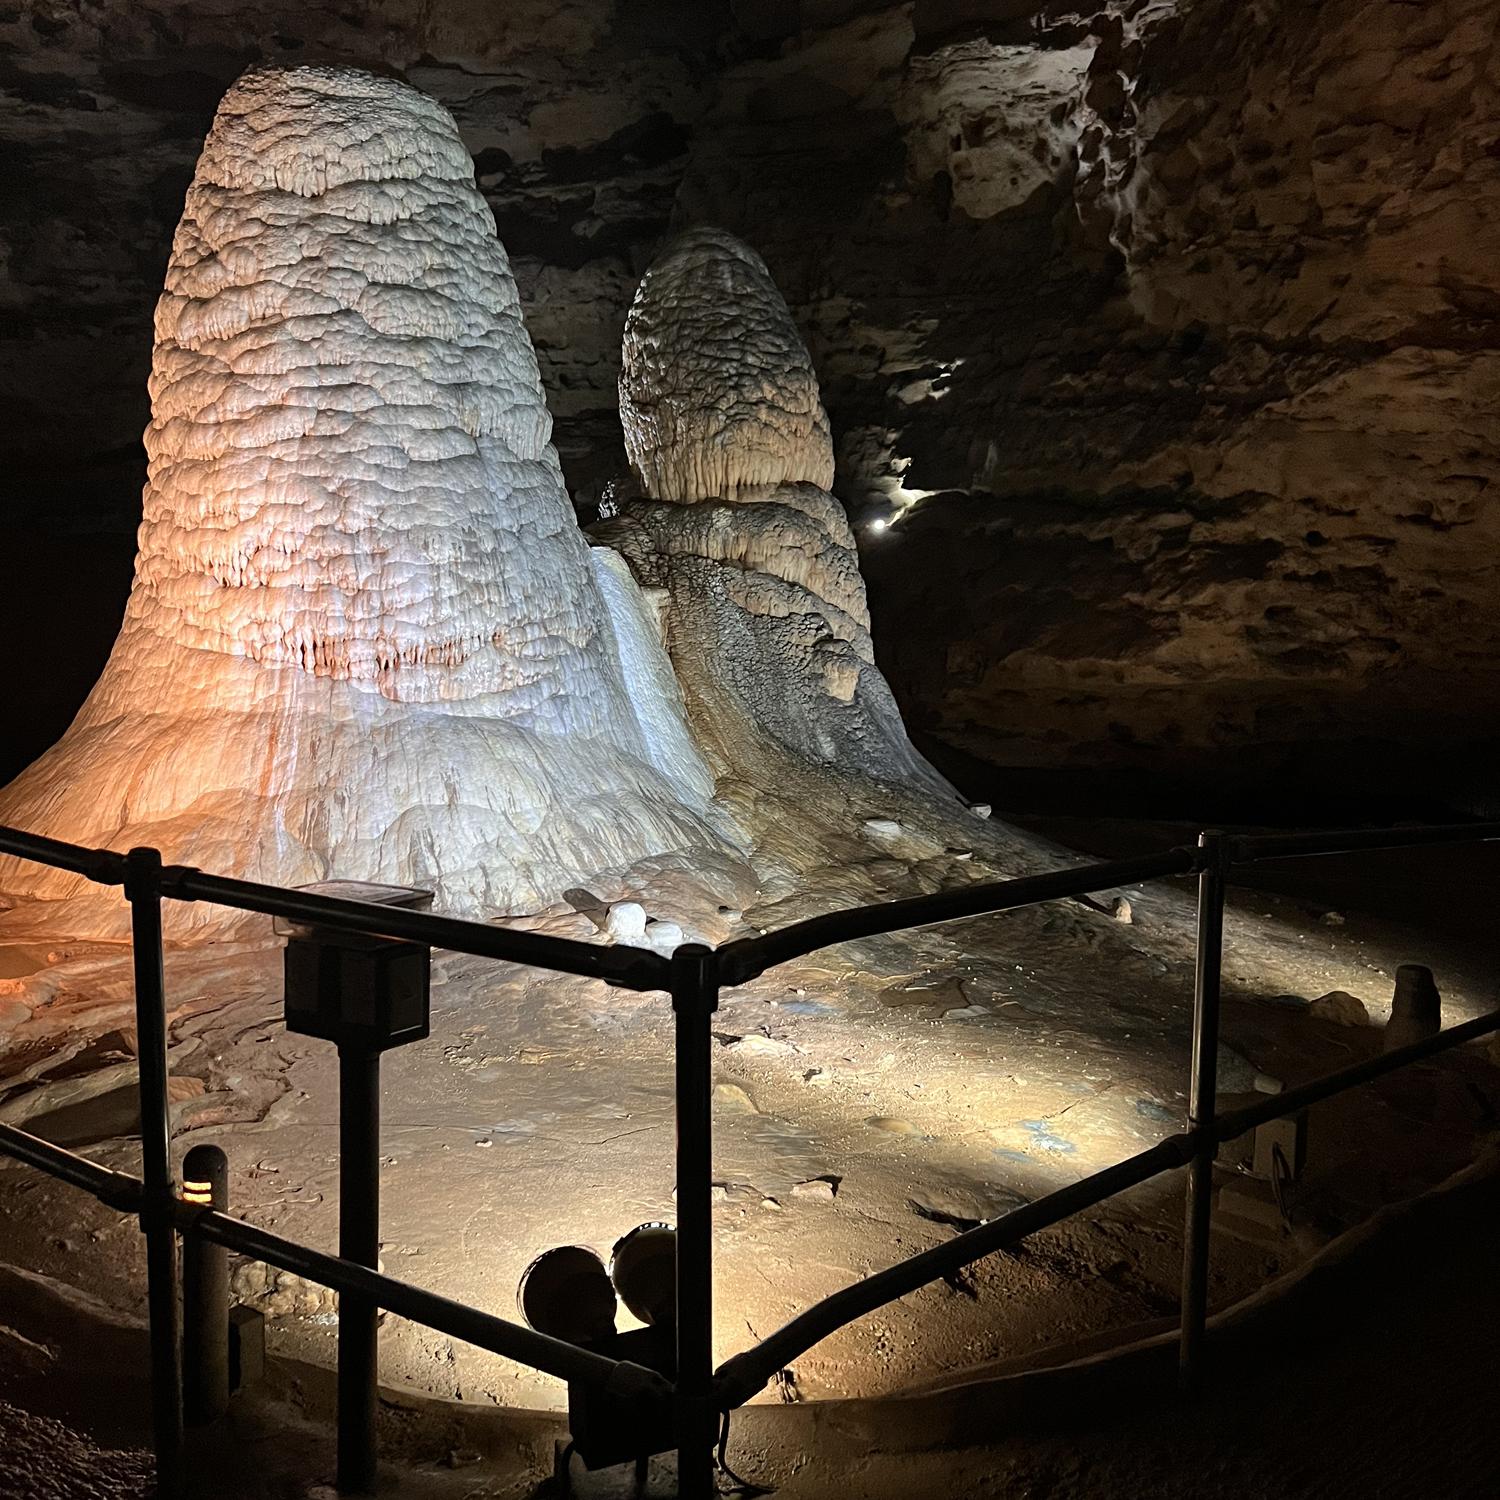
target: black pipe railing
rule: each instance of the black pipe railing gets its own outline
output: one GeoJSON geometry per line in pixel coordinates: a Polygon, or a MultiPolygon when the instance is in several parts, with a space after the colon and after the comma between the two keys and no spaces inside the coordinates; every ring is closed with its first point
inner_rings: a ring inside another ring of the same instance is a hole
{"type": "Polygon", "coordinates": [[[117,852],[74,845],[50,838],[0,826],[0,853],[82,875],[95,884],[122,885],[126,877],[126,858],[117,852]]]}
{"type": "Polygon", "coordinates": [[[1500,839],[1500,822],[1490,822],[1367,830],[1333,831],[1235,837],[1229,840],[1231,861],[1236,864],[1295,857],[1313,857],[1395,849],[1487,842],[1500,839]]]}
{"type": "Polygon", "coordinates": [[[739,985],[779,964],[835,944],[958,919],[988,915],[1053,900],[1076,897],[1165,876],[1187,874],[1197,869],[1200,856],[1196,849],[1182,847],[1134,859],[1105,862],[1002,881],[979,883],[957,889],[825,914],[756,936],[732,941],[718,949],[722,984],[739,985]]]}
{"type": "Polygon", "coordinates": [[[1027,1237],[1187,1161],[1193,1151],[1193,1136],[1181,1134],[997,1218],[961,1233],[945,1243],[919,1253],[833,1293],[800,1314],[753,1347],[724,1362],[717,1371],[721,1398],[728,1408],[742,1405],[796,1358],[847,1324],[935,1281],[951,1276],[976,1260],[1011,1247],[1027,1237]]]}
{"type": "Polygon", "coordinates": [[[307,1247],[228,1215],[184,1205],[178,1221],[184,1232],[200,1234],[232,1250],[343,1293],[366,1298],[376,1306],[500,1356],[566,1380],[595,1384],[638,1397],[670,1396],[670,1387],[660,1374],[625,1361],[617,1361],[414,1286],[357,1263],[307,1247]]]}
{"type": "MultiPolygon", "coordinates": [[[[200,1235],[228,1249],[340,1292],[365,1296],[385,1310],[559,1378],[601,1385],[647,1399],[671,1394],[667,1382],[655,1371],[604,1356],[451,1300],[340,1257],[323,1253],[254,1225],[176,1198],[172,1205],[172,1222],[179,1233],[200,1235]]],[[[85,1192],[123,1212],[138,1212],[146,1194],[142,1179],[106,1167],[10,1125],[0,1123],[0,1152],[85,1192]]]]}
{"type": "Polygon", "coordinates": [[[1220,1140],[1234,1139],[1265,1123],[1291,1115],[1359,1085],[1370,1082],[1413,1063],[1422,1061],[1500,1030],[1500,1009],[1444,1029],[1432,1036],[1353,1065],[1313,1081],[1221,1115],[1216,1122],[1216,1132],[1220,1140]]]}
{"type": "Polygon", "coordinates": [[[142,1184],[139,1178],[110,1169],[9,1124],[0,1123],[0,1153],[92,1195],[107,1206],[126,1213],[138,1213],[141,1201],[142,1184]]]}
{"type": "Polygon", "coordinates": [[[132,911],[143,1147],[143,1179],[115,1172],[13,1126],[0,1124],[0,1152],[140,1217],[147,1240],[154,1422],[160,1496],[175,1500],[183,1479],[181,1433],[182,1401],[176,1278],[176,1235],[196,1235],[563,1379],[597,1385],[642,1406],[670,1401],[679,1435],[679,1493],[683,1500],[705,1500],[713,1493],[712,1450],[715,1417],[748,1399],[793,1358],[871,1311],[1139,1183],[1189,1163],[1180,1362],[1184,1388],[1199,1384],[1206,1319],[1211,1166],[1218,1143],[1410,1064],[1500,1030],[1500,1010],[1239,1110],[1216,1113],[1215,1081],[1224,899],[1236,863],[1500,839],[1500,822],[1436,827],[1243,837],[1203,834],[1198,845],[822,915],[714,950],[686,944],[672,958],[219,877],[181,866],[163,868],[154,849],[120,855],[0,827],[0,852],[125,887],[132,911]],[[672,1387],[656,1372],[606,1358],[178,1198],[171,1175],[166,1097],[166,1021],[161,900],[202,901],[604,980],[617,988],[670,991],[676,1019],[679,1370],[672,1387]],[[1149,1149],[826,1297],[761,1342],[712,1370],[711,1078],[709,1029],[721,985],[740,984],[781,963],[832,944],[1190,873],[1199,875],[1189,1128],[1149,1149]]]}
{"type": "Polygon", "coordinates": [[[143,1189],[138,1216],[146,1247],[153,1428],[159,1493],[169,1496],[178,1485],[182,1462],[183,1424],[181,1329],[178,1249],[173,1216],[178,1193],[171,1166],[171,1133],[168,1091],[167,1031],[161,901],[162,860],[157,850],[136,848],[126,856],[124,887],[131,911],[143,1189]]]}
{"type": "Polygon", "coordinates": [[[162,894],[174,900],[209,903],[315,924],[322,928],[398,939],[479,956],[603,980],[616,987],[640,991],[665,990],[669,986],[670,960],[650,950],[605,945],[510,929],[452,917],[208,875],[192,867],[172,866],[162,869],[162,894]]]}
{"type": "Polygon", "coordinates": [[[1184,1205],[1185,1220],[1181,1296],[1179,1371],[1184,1390],[1194,1391],[1201,1375],[1201,1351],[1206,1328],[1212,1199],[1212,1175],[1216,1144],[1210,1137],[1216,1108],[1224,913],[1230,851],[1221,832],[1205,831],[1198,840],[1201,863],[1198,877],[1196,938],[1188,1106],[1188,1134],[1197,1141],[1189,1166],[1184,1205]]]}

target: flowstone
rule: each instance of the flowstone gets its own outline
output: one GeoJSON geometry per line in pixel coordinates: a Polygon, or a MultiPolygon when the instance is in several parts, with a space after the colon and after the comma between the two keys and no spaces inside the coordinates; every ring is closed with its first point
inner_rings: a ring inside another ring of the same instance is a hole
{"type": "MultiPolygon", "coordinates": [[[[510,911],[648,854],[726,848],[709,805],[713,783],[685,728],[672,676],[628,572],[579,534],[550,441],[551,422],[505,254],[454,123],[440,106],[400,82],[340,68],[251,71],[224,96],[189,190],[156,316],[144,515],[127,617],[99,682],[62,740],[0,795],[0,822],[72,841],[118,848],[151,843],[169,860],[288,885],[335,876],[428,885],[450,911],[510,911]]],[[[0,889],[30,900],[4,918],[8,933],[111,937],[123,928],[122,904],[61,873],[4,860],[0,889]]],[[[177,922],[222,928],[223,912],[175,908],[177,922]]]]}

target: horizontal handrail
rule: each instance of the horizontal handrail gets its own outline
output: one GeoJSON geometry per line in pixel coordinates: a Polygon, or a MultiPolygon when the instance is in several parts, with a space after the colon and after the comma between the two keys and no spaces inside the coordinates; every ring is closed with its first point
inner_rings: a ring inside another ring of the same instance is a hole
{"type": "Polygon", "coordinates": [[[108,1168],[14,1126],[0,1123],[0,1152],[90,1194],[107,1205],[123,1212],[139,1211],[143,1191],[140,1179],[108,1168]]]}
{"type": "Polygon", "coordinates": [[[362,1295],[381,1308],[547,1374],[567,1380],[606,1386],[618,1394],[669,1397],[670,1385],[659,1373],[582,1348],[419,1288],[343,1258],[318,1251],[217,1211],[179,1202],[177,1213],[178,1228],[185,1234],[196,1233],[227,1248],[338,1291],[362,1295]]]}
{"type": "Polygon", "coordinates": [[[1191,873],[1199,867],[1200,853],[1195,848],[1177,847],[1156,854],[992,882],[824,914],[758,936],[734,940],[718,949],[721,981],[727,986],[742,983],[781,963],[837,943],[909,929],[948,920],[985,915],[1171,875],[1191,873]]]}
{"type": "Polygon", "coordinates": [[[162,870],[162,896],[181,901],[202,901],[316,924],[322,927],[417,942],[434,947],[600,979],[616,987],[644,991],[668,988],[670,961],[651,950],[591,943],[500,927],[485,923],[210,875],[191,867],[170,865],[162,870]]]}
{"type": "Polygon", "coordinates": [[[1222,1141],[1238,1137],[1266,1122],[1292,1114],[1356,1086],[1500,1030],[1500,1009],[1440,1031],[1432,1036],[1350,1066],[1308,1083],[1216,1117],[1215,1132],[1222,1141]]]}
{"type": "Polygon", "coordinates": [[[1230,841],[1231,863],[1246,863],[1272,859],[1326,856],[1373,850],[1476,843],[1500,839],[1500,822],[1430,825],[1420,827],[1330,831],[1233,837],[1230,841]]]}
{"type": "MultiPolygon", "coordinates": [[[[161,895],[182,902],[203,902],[314,923],[327,928],[422,943],[429,946],[604,980],[615,987],[643,991],[668,989],[670,962],[654,951],[621,945],[603,945],[495,926],[488,923],[398,908],[207,874],[192,866],[173,865],[161,870],[161,895]]],[[[126,857],[113,851],[89,848],[0,826],[0,853],[79,873],[99,884],[124,884],[126,857]]]]}
{"type": "Polygon", "coordinates": [[[1182,1165],[1192,1156],[1193,1136],[1185,1133],[1172,1136],[1144,1151],[913,1256],[834,1293],[810,1307],[755,1346],[725,1361],[716,1372],[721,1406],[738,1407],[766,1385],[781,1368],[848,1323],[1083,1210],[1165,1171],[1182,1165]]]}
{"type": "MultiPolygon", "coordinates": [[[[668,988],[669,960],[649,950],[591,943],[504,928],[460,918],[411,911],[207,874],[189,866],[169,866],[163,870],[162,895],[180,901],[205,901],[254,912],[316,922],[330,928],[421,942],[430,946],[601,979],[617,987],[645,991],[668,988]]],[[[746,982],[778,964],[840,942],[1011,909],[1199,869],[1199,851],[1178,846],[1156,854],[1004,880],[824,914],[764,934],[732,941],[719,949],[722,981],[729,985],[746,982]]],[[[1373,849],[1432,846],[1500,839],[1500,823],[1470,823],[1411,828],[1234,837],[1231,842],[1232,863],[1350,853],[1373,849]]],[[[0,827],[0,852],[80,873],[97,883],[118,884],[124,881],[124,855],[0,827]]]]}
{"type": "Polygon", "coordinates": [[[0,853],[80,874],[95,883],[118,885],[125,883],[125,857],[114,851],[77,845],[0,825],[0,853]]]}
{"type": "MultiPolygon", "coordinates": [[[[658,1373],[604,1356],[442,1297],[340,1257],[325,1254],[240,1220],[178,1200],[173,1209],[180,1232],[197,1235],[336,1291],[362,1294],[388,1311],[559,1378],[609,1386],[617,1393],[668,1398],[671,1385],[658,1373]]],[[[143,1203],[144,1185],[138,1177],[112,1170],[9,1124],[0,1124],[0,1152],[76,1187],[119,1211],[137,1212],[143,1203]]]]}

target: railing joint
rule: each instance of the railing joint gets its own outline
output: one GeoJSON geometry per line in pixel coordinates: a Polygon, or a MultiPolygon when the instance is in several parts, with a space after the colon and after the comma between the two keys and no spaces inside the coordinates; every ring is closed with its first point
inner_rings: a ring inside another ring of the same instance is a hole
{"type": "Polygon", "coordinates": [[[89,869],[85,872],[86,878],[95,883],[105,885],[124,885],[127,878],[127,862],[125,857],[111,850],[103,849],[91,850],[88,859],[89,869]]]}
{"type": "Polygon", "coordinates": [[[160,851],[149,847],[137,847],[130,850],[123,858],[123,875],[122,882],[126,899],[133,903],[159,898],[162,894],[162,867],[160,851]]]}
{"type": "Polygon", "coordinates": [[[721,978],[719,954],[705,944],[688,943],[678,947],[670,957],[670,990],[674,1012],[697,1009],[706,1003],[707,1014],[712,1014],[718,1010],[721,978]]]}

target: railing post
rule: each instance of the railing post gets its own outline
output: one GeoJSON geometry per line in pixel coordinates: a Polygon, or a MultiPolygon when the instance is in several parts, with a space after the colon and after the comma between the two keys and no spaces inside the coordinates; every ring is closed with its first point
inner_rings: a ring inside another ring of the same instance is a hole
{"type": "Polygon", "coordinates": [[[140,1220],[146,1243],[152,1416],[158,1493],[162,1500],[176,1500],[183,1490],[183,1425],[177,1242],[174,1224],[176,1193],[170,1162],[170,1119],[167,1086],[167,1038],[161,911],[161,857],[155,849],[135,848],[126,858],[125,894],[131,906],[143,1187],[140,1220]]]}
{"type": "Polygon", "coordinates": [[[712,950],[701,944],[685,944],[672,955],[671,992],[675,1026],[677,1280],[676,1299],[678,1365],[676,1387],[679,1500],[706,1500],[715,1493],[714,1458],[717,1410],[713,1399],[711,1170],[712,1016],[718,1005],[717,957],[712,950]]]}
{"type": "Polygon", "coordinates": [[[1229,847],[1223,833],[1205,830],[1198,839],[1202,855],[1198,889],[1197,930],[1188,1120],[1189,1132],[1201,1132],[1187,1173],[1179,1355],[1179,1384],[1184,1393],[1195,1394],[1201,1384],[1207,1310],[1212,1197],[1212,1172],[1218,1144],[1207,1132],[1215,1117],[1220,1016],[1223,922],[1229,847]]]}
{"type": "MultiPolygon", "coordinates": [[[[340,1154],[339,1256],[372,1269],[378,1269],[379,1210],[380,1052],[352,1043],[338,1048],[340,1100],[339,1130],[340,1154]]],[[[377,1471],[376,1421],[378,1406],[378,1308],[370,1298],[344,1291],[339,1296],[337,1395],[337,1488],[341,1493],[366,1494],[375,1490],[377,1471]]]]}
{"type": "MultiPolygon", "coordinates": [[[[188,1423],[202,1426],[222,1416],[228,1408],[230,1384],[229,1307],[230,1284],[227,1248],[188,1231],[183,1238],[182,1273],[184,1392],[184,1414],[188,1423]]],[[[187,1203],[222,1213],[228,1209],[228,1164],[225,1152],[217,1145],[205,1144],[192,1147],[184,1157],[182,1196],[187,1203]]]]}

